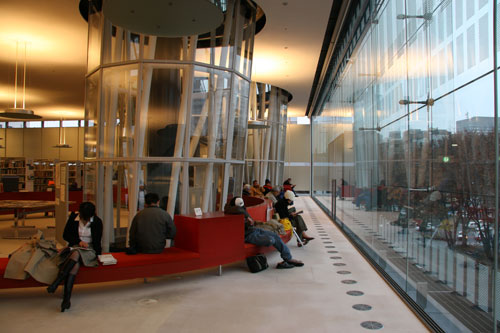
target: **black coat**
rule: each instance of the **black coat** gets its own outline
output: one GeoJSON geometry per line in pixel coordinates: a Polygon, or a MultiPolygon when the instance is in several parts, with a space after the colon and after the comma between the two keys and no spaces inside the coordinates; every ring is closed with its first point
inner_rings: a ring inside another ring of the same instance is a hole
{"type": "Polygon", "coordinates": [[[287,199],[283,198],[280,198],[274,206],[276,212],[279,215],[280,219],[287,218],[288,218],[291,220],[293,218],[290,214],[288,208],[289,204],[287,199]]]}
{"type": "MultiPolygon", "coordinates": [[[[71,214],[64,229],[63,238],[68,242],[68,246],[77,246],[81,241],[78,230],[79,225],[79,221],[74,220],[78,214],[72,213],[71,214]]],[[[90,226],[92,239],[92,244],[93,248],[97,255],[100,255],[102,252],[101,240],[102,240],[103,227],[102,220],[98,217],[94,215],[93,220],[90,226]]]]}

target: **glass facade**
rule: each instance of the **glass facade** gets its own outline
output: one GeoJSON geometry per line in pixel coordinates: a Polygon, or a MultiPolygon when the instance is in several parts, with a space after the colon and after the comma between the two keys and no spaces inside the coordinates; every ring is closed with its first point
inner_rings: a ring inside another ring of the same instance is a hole
{"type": "Polygon", "coordinates": [[[248,113],[249,120],[246,156],[245,179],[245,183],[252,184],[252,180],[257,180],[259,184],[264,185],[266,178],[270,180],[272,184],[281,184],[283,178],[286,138],[287,116],[287,105],[293,96],[287,91],[278,87],[263,83],[257,82],[252,82],[250,90],[250,105],[248,113]]]}
{"type": "Polygon", "coordinates": [[[244,149],[247,131],[248,105],[253,42],[256,26],[258,9],[253,2],[245,0],[225,1],[224,23],[215,30],[203,35],[170,38],[144,35],[113,25],[102,13],[91,6],[89,15],[88,70],[86,79],[85,128],[85,199],[95,201],[98,213],[106,223],[103,236],[104,249],[119,234],[125,234],[121,227],[126,226],[143,204],[145,191],[157,193],[164,202],[169,213],[192,213],[196,206],[206,212],[222,210],[227,198],[241,192],[241,185],[243,181],[244,149]]]}
{"type": "Polygon", "coordinates": [[[500,317],[500,275],[497,271],[498,192],[495,186],[498,181],[498,138],[495,125],[497,120],[495,83],[494,29],[498,14],[493,0],[416,1],[388,0],[370,2],[364,11],[360,5],[352,14],[360,24],[346,27],[342,49],[332,61],[338,66],[321,102],[314,106],[312,121],[312,196],[410,300],[419,307],[443,329],[448,332],[467,331],[481,332],[496,331],[496,323],[500,317]]]}

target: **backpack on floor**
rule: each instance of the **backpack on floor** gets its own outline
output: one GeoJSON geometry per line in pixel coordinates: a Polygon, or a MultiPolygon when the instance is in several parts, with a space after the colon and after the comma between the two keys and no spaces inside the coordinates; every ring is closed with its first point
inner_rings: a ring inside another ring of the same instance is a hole
{"type": "Polygon", "coordinates": [[[259,272],[268,268],[267,258],[264,255],[260,254],[258,255],[246,258],[247,265],[250,271],[250,272],[255,273],[259,272]]]}

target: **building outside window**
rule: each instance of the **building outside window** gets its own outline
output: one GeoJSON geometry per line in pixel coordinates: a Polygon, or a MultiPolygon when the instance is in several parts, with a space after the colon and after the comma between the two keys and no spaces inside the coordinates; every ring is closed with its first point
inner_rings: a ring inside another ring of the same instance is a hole
{"type": "Polygon", "coordinates": [[[500,274],[496,271],[495,232],[498,228],[498,197],[495,193],[495,182],[498,178],[495,124],[497,117],[495,101],[498,97],[495,87],[493,24],[499,15],[494,10],[493,0],[439,1],[371,1],[365,12],[359,11],[354,14],[361,18],[361,24],[350,27],[344,38],[345,58],[331,59],[339,68],[321,103],[314,106],[312,121],[312,196],[357,243],[398,288],[445,331],[493,331],[500,316],[499,290],[500,274]],[[354,36],[350,45],[347,41],[349,36],[354,36]]]}

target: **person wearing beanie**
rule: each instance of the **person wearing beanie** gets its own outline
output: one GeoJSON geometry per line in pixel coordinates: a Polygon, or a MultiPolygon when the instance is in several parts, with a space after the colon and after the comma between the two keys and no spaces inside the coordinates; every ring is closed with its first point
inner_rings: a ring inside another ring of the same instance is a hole
{"type": "MultiPolygon", "coordinates": [[[[301,239],[302,243],[306,244],[314,238],[307,235],[306,232],[308,230],[304,220],[300,215],[295,212],[290,212],[288,206],[292,205],[295,198],[294,192],[287,190],[284,194],[283,198],[279,199],[274,207],[276,212],[279,214],[280,218],[288,218],[292,224],[301,239]]],[[[303,245],[298,240],[297,244],[299,247],[303,245]]]]}
{"type": "Polygon", "coordinates": [[[279,235],[271,231],[254,227],[255,222],[251,217],[247,211],[242,198],[238,197],[234,197],[230,202],[225,205],[224,210],[224,214],[234,214],[236,215],[241,214],[245,216],[245,242],[259,246],[274,246],[280,254],[283,260],[282,262],[278,263],[277,268],[282,269],[287,268],[300,267],[304,265],[304,263],[298,260],[292,258],[290,250],[280,237],[279,235]]]}
{"type": "Polygon", "coordinates": [[[269,192],[271,192],[273,188],[271,184],[271,182],[268,178],[267,180],[266,178],[265,183],[262,189],[263,190],[263,194],[266,196],[269,192]]]}

